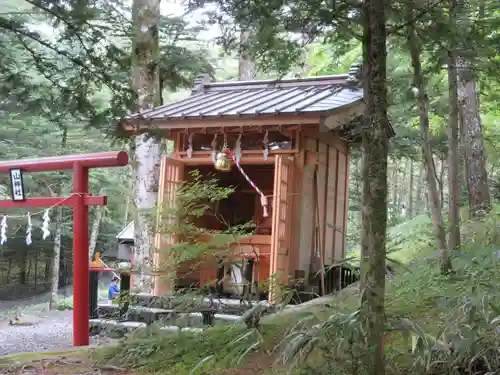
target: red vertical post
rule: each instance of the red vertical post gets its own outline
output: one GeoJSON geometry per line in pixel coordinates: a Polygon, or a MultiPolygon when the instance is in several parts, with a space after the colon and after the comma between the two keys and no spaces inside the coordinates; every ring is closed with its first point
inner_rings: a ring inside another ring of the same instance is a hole
{"type": "Polygon", "coordinates": [[[84,346],[89,345],[89,275],[88,266],[89,268],[88,249],[89,242],[88,225],[88,206],[86,206],[84,200],[85,196],[88,192],[88,168],[84,167],[79,163],[75,161],[73,169],[73,175],[74,193],[78,195],[73,206],[74,235],[73,236],[73,278],[74,282],[73,331],[73,346],[84,346]]]}
{"type": "Polygon", "coordinates": [[[73,169],[74,189],[74,196],[63,198],[29,198],[23,202],[14,202],[10,200],[0,200],[0,208],[58,206],[69,206],[73,208],[74,223],[73,258],[74,262],[73,267],[74,281],[73,346],[85,346],[89,344],[89,274],[88,269],[89,265],[88,250],[89,241],[88,210],[88,205],[106,205],[106,197],[88,197],[89,168],[100,168],[126,166],[128,162],[128,154],[123,151],[119,152],[109,152],[79,155],[69,155],[37,159],[4,161],[0,161],[0,173],[9,173],[10,168],[19,168],[28,173],[48,171],[67,170],[73,169]]]}

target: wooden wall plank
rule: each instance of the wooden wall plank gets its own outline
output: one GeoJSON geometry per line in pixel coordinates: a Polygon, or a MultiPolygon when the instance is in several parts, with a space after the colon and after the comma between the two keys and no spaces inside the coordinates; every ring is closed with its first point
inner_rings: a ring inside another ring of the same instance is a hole
{"type": "Polygon", "coordinates": [[[289,217],[291,213],[288,192],[290,184],[291,170],[293,163],[286,155],[281,155],[276,158],[274,198],[273,222],[271,244],[271,255],[270,274],[276,277],[271,284],[269,299],[271,303],[279,303],[281,298],[277,284],[287,284],[290,272],[289,266],[290,262],[290,253],[289,242],[290,238],[291,221],[289,217]]]}
{"type": "MultiPolygon", "coordinates": [[[[291,228],[294,230],[290,230],[290,262],[289,266],[291,271],[293,272],[301,269],[300,262],[300,231],[299,229],[301,225],[301,211],[302,193],[301,195],[303,181],[302,174],[304,169],[300,162],[300,158],[298,154],[293,157],[292,175],[291,180],[291,187],[289,193],[289,200],[291,204],[291,228]]],[[[296,277],[293,273],[292,276],[296,277]]]]}
{"type": "Polygon", "coordinates": [[[347,171],[346,164],[347,158],[345,154],[339,153],[338,162],[337,200],[337,204],[335,222],[335,227],[336,231],[335,236],[335,250],[334,257],[337,262],[343,259],[345,236],[346,197],[346,187],[347,171]]]}
{"type": "MultiPolygon", "coordinates": [[[[315,219],[314,194],[313,189],[313,182],[316,165],[304,165],[301,178],[302,180],[302,187],[300,191],[300,203],[298,219],[300,224],[297,227],[297,231],[299,235],[299,252],[298,269],[304,272],[306,283],[309,278],[310,268],[312,260],[313,246],[313,239],[315,219]]],[[[302,143],[305,151],[317,152],[317,143],[314,139],[308,138],[304,138],[302,143]]]]}
{"type": "Polygon", "coordinates": [[[324,246],[325,242],[326,228],[326,212],[327,214],[326,205],[326,199],[328,171],[328,147],[325,143],[318,141],[318,150],[319,162],[317,172],[317,194],[318,199],[319,219],[319,244],[323,259],[325,259],[325,255],[326,255],[324,246]]]}
{"type": "Polygon", "coordinates": [[[327,216],[326,223],[327,221],[325,244],[325,264],[333,264],[334,262],[335,229],[334,228],[336,215],[337,199],[337,190],[338,168],[338,150],[333,147],[329,147],[329,159],[328,163],[329,167],[329,171],[327,185],[327,216]]]}
{"type": "MultiPolygon", "coordinates": [[[[178,188],[184,179],[184,175],[185,165],[181,161],[164,157],[162,161],[159,189],[159,200],[162,204],[159,208],[158,219],[159,226],[158,231],[162,231],[162,226],[171,224],[174,219],[167,211],[176,204],[176,193],[178,188]]],[[[161,275],[155,278],[154,295],[161,295],[173,288],[172,281],[169,276],[164,270],[168,263],[168,248],[173,244],[175,240],[171,235],[159,234],[157,237],[157,248],[158,252],[155,258],[155,267],[161,271],[161,275]]]]}
{"type": "MultiPolygon", "coordinates": [[[[350,151],[348,148],[346,155],[346,159],[345,168],[346,172],[344,194],[344,231],[347,235],[348,229],[348,222],[349,200],[349,187],[350,175],[349,171],[350,167],[350,151]]],[[[344,239],[342,253],[342,259],[344,259],[346,255],[347,250],[346,245],[347,247],[347,236],[344,236],[344,239]]]]}

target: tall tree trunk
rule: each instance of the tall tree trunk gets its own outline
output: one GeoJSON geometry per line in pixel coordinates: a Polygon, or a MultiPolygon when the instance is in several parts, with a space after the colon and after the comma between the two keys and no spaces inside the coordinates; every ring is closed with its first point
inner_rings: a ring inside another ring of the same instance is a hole
{"type": "Polygon", "coordinates": [[[130,210],[132,195],[133,188],[134,182],[134,180],[131,175],[127,185],[126,202],[124,216],[124,226],[127,226],[129,222],[130,210]]]}
{"type": "MultiPolygon", "coordinates": [[[[89,261],[92,260],[96,250],[98,237],[99,236],[100,226],[103,217],[104,211],[104,207],[98,205],[95,210],[94,220],[93,221],[89,243],[89,261]]],[[[104,195],[104,189],[101,189],[98,195],[104,195]]]]}
{"type": "Polygon", "coordinates": [[[393,211],[398,213],[399,215],[399,212],[397,211],[399,207],[398,202],[398,174],[398,161],[394,159],[393,173],[392,177],[393,185],[393,192],[392,197],[393,211]]]}
{"type": "Polygon", "coordinates": [[[469,214],[471,218],[479,217],[491,211],[491,205],[485,161],[484,141],[482,121],[480,117],[478,96],[476,88],[476,76],[469,63],[463,57],[457,57],[458,81],[458,101],[464,128],[465,138],[464,142],[465,148],[465,158],[467,173],[467,182],[469,206],[469,214]]]}
{"type": "Polygon", "coordinates": [[[242,28],[240,32],[240,50],[241,48],[238,64],[238,79],[241,80],[247,81],[255,79],[256,74],[254,62],[251,59],[248,52],[248,40],[250,35],[248,29],[242,28]]]}
{"type": "Polygon", "coordinates": [[[417,98],[420,120],[421,144],[422,159],[426,170],[426,175],[428,194],[428,201],[430,206],[433,225],[436,237],[436,243],[438,252],[440,252],[441,264],[441,269],[443,273],[448,273],[451,269],[451,262],[446,242],[446,234],[442,215],[440,199],[436,179],[436,170],[433,158],[429,134],[429,126],[428,99],[422,71],[420,56],[421,50],[421,43],[413,27],[413,4],[410,0],[407,15],[409,24],[408,29],[408,45],[412,63],[414,79],[414,84],[417,90],[417,98]]]}
{"type": "Polygon", "coordinates": [[[26,285],[27,283],[27,259],[28,259],[27,255],[28,249],[21,249],[20,254],[20,259],[19,263],[20,271],[19,276],[20,274],[20,284],[22,285],[26,285]]]}
{"type": "MultiPolygon", "coordinates": [[[[454,46],[451,46],[448,56],[448,65],[449,109],[448,141],[449,155],[448,178],[448,192],[449,196],[448,207],[448,220],[449,226],[448,233],[448,250],[452,251],[460,246],[460,209],[461,195],[459,179],[460,173],[459,142],[459,128],[460,130],[459,116],[457,82],[457,77],[456,60],[454,46]]],[[[455,0],[450,0],[450,23],[455,24],[456,10],[456,4],[455,0]]]]}
{"type": "Polygon", "coordinates": [[[61,239],[62,235],[62,207],[56,207],[56,214],[54,218],[55,226],[54,236],[53,251],[53,256],[51,270],[51,295],[49,305],[49,310],[57,309],[58,303],[59,280],[60,272],[61,239]]]}
{"type": "Polygon", "coordinates": [[[422,163],[422,167],[419,170],[418,180],[416,188],[415,209],[415,214],[420,214],[424,205],[424,203],[422,197],[422,187],[424,187],[425,181],[425,167],[422,163]]]}
{"type": "MultiPolygon", "coordinates": [[[[62,220],[62,208],[58,207],[56,210],[55,223],[55,227],[53,249],[53,257],[51,267],[51,295],[49,305],[49,309],[56,309],[58,305],[58,296],[59,286],[60,268],[61,248],[62,226],[61,222],[62,220]]],[[[67,127],[62,127],[61,150],[65,149],[67,145],[68,133],[67,127]]],[[[63,190],[63,186],[59,186],[56,192],[51,191],[51,195],[56,196],[63,190]]]]}
{"type": "MultiPolygon", "coordinates": [[[[363,162],[363,158],[360,156],[356,164],[355,180],[356,188],[356,192],[360,192],[362,188],[362,174],[363,162]]],[[[362,212],[363,212],[362,208],[359,204],[358,207],[357,224],[361,229],[362,223],[362,212]]]]}
{"type": "Polygon", "coordinates": [[[408,165],[409,173],[408,194],[407,213],[407,217],[412,219],[413,215],[413,202],[414,178],[413,163],[413,159],[409,157],[409,167],[408,165]]]}
{"type": "MultiPolygon", "coordinates": [[[[458,50],[455,56],[458,78],[457,86],[459,113],[464,139],[463,143],[465,150],[465,165],[467,192],[469,204],[469,217],[473,218],[480,217],[492,209],[489,191],[485,157],[483,128],[480,113],[480,107],[477,87],[476,74],[471,62],[469,61],[458,50]]],[[[463,0],[454,0],[454,13],[455,17],[451,26],[455,35],[459,35],[459,41],[470,32],[472,23],[470,18],[471,14],[470,4],[463,0]]],[[[477,14],[480,22],[484,17],[484,1],[480,1],[477,14]]],[[[460,46],[460,48],[467,48],[470,46],[460,46]]]]}
{"type": "MultiPolygon", "coordinates": [[[[124,221],[123,226],[127,226],[129,223],[131,204],[132,199],[135,195],[134,188],[134,168],[130,166],[127,167],[127,172],[131,172],[127,182],[126,198],[126,202],[124,216],[124,221]]],[[[134,156],[135,152],[135,142],[131,142],[129,145],[129,154],[134,156]]]]}
{"type": "Polygon", "coordinates": [[[441,209],[445,208],[444,207],[444,182],[445,164],[445,160],[443,155],[440,159],[440,164],[439,162],[440,167],[439,180],[438,178],[439,183],[440,199],[441,205],[441,209]]]}
{"type": "MultiPolygon", "coordinates": [[[[150,293],[153,289],[153,281],[152,277],[154,248],[154,226],[151,217],[157,201],[159,170],[161,158],[161,141],[149,134],[142,134],[135,137],[135,150],[133,163],[134,171],[135,194],[134,231],[134,264],[139,275],[134,286],[143,292],[150,293]]],[[[135,111],[141,112],[159,105],[161,100],[159,72],[157,62],[159,52],[158,27],[160,12],[160,0],[134,0],[132,7],[133,33],[132,64],[132,88],[136,94],[135,111]]]]}
{"type": "Polygon", "coordinates": [[[386,64],[387,54],[386,45],[387,41],[386,18],[386,2],[382,0],[365,0],[364,7],[364,17],[365,23],[363,39],[364,68],[364,93],[365,107],[364,118],[366,123],[362,133],[363,174],[363,197],[362,258],[366,265],[363,270],[363,282],[364,286],[362,304],[365,315],[368,350],[366,354],[366,366],[367,374],[380,375],[385,374],[384,343],[384,327],[385,323],[384,304],[386,261],[387,200],[388,190],[387,178],[388,158],[388,134],[389,124],[387,114],[387,79],[386,64]]]}

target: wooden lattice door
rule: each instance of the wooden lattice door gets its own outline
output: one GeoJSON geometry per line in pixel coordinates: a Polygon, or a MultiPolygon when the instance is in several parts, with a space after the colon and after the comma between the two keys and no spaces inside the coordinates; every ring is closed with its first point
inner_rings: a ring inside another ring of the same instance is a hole
{"type": "Polygon", "coordinates": [[[175,224],[176,219],[174,213],[177,197],[177,193],[180,186],[184,179],[185,166],[183,162],[172,158],[163,157],[161,162],[158,192],[158,202],[157,231],[155,244],[157,249],[157,255],[155,258],[155,265],[157,266],[158,276],[155,281],[155,295],[160,295],[165,293],[173,288],[175,273],[166,271],[172,268],[169,267],[170,259],[168,255],[168,248],[175,244],[176,240],[174,235],[165,232],[165,227],[175,224]]]}
{"type": "Polygon", "coordinates": [[[290,193],[292,176],[293,160],[286,155],[275,155],[274,189],[272,202],[273,206],[272,213],[272,229],[271,242],[270,265],[270,274],[273,279],[271,285],[269,299],[272,303],[278,303],[280,299],[279,285],[287,284],[289,274],[290,254],[290,230],[291,200],[290,193]]]}

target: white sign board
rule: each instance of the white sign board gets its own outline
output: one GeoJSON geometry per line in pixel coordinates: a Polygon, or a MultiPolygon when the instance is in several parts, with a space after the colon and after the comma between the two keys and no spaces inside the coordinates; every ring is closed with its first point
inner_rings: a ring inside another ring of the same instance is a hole
{"type": "Polygon", "coordinates": [[[23,178],[21,169],[17,168],[13,168],[11,169],[10,170],[10,176],[12,196],[12,200],[15,201],[24,201],[25,199],[25,194],[24,189],[23,178]]]}

